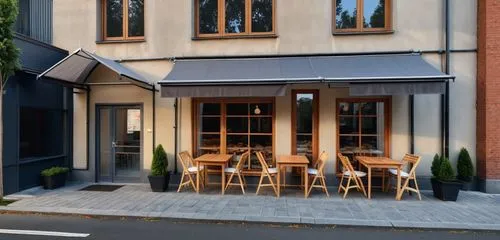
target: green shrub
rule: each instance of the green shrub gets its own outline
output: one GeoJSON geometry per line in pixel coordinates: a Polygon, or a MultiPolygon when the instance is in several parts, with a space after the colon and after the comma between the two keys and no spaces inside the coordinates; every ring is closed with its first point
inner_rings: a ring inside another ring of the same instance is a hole
{"type": "Polygon", "coordinates": [[[154,152],[153,157],[151,168],[151,176],[165,176],[169,173],[167,173],[168,162],[166,153],[161,144],[156,147],[156,148],[154,152]]]}
{"type": "Polygon", "coordinates": [[[442,181],[454,181],[455,179],[455,175],[454,171],[450,162],[447,158],[442,157],[440,171],[439,169],[439,174],[438,179],[442,181]]]}
{"type": "Polygon", "coordinates": [[[438,178],[441,166],[441,164],[442,158],[437,154],[436,154],[432,162],[431,170],[433,177],[438,178]]]}
{"type": "Polygon", "coordinates": [[[44,169],[41,173],[42,176],[47,177],[53,176],[61,174],[64,174],[70,171],[69,170],[67,167],[51,167],[53,168],[44,169]]]}
{"type": "Polygon", "coordinates": [[[463,181],[469,182],[472,181],[473,173],[474,170],[472,161],[468,152],[464,147],[460,151],[457,163],[457,174],[458,174],[457,178],[463,181]]]}

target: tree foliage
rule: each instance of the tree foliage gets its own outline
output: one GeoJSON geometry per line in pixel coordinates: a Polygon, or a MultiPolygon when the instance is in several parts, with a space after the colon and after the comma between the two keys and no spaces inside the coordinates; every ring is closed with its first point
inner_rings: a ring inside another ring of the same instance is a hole
{"type": "Polygon", "coordinates": [[[457,178],[461,180],[469,182],[472,180],[473,172],[474,170],[472,161],[470,156],[468,152],[464,147],[460,151],[458,158],[457,165],[457,171],[458,175],[457,178]]]}
{"type": "Polygon", "coordinates": [[[16,72],[20,67],[18,59],[19,55],[19,49],[14,45],[13,38],[14,35],[13,26],[17,18],[18,10],[18,0],[0,0],[0,67],[1,87],[2,90],[5,85],[8,78],[16,72]]]}
{"type": "Polygon", "coordinates": [[[441,164],[442,158],[437,154],[436,154],[433,159],[431,167],[431,170],[433,177],[438,178],[440,169],[441,168],[441,164]]]}
{"type": "Polygon", "coordinates": [[[442,157],[441,164],[439,172],[439,176],[438,179],[442,181],[451,181],[455,180],[455,174],[451,164],[448,158],[442,157]]]}
{"type": "Polygon", "coordinates": [[[151,175],[154,176],[166,176],[167,172],[168,162],[166,153],[162,145],[161,144],[156,147],[156,148],[154,152],[153,157],[151,169],[151,175]]]}

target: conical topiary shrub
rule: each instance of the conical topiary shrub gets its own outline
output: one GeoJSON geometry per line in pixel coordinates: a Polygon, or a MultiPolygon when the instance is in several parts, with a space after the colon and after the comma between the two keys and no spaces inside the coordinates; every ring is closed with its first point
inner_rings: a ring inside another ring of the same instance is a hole
{"type": "Polygon", "coordinates": [[[441,166],[441,162],[442,158],[437,154],[436,154],[433,159],[431,169],[432,174],[434,178],[438,178],[441,166]]]}
{"type": "Polygon", "coordinates": [[[438,176],[439,180],[448,182],[449,181],[454,181],[455,179],[455,174],[451,164],[449,160],[448,159],[443,157],[441,161],[441,165],[438,176]]]}
{"type": "Polygon", "coordinates": [[[151,168],[151,176],[166,176],[167,174],[167,170],[168,164],[167,157],[166,153],[161,144],[159,145],[158,145],[154,152],[153,157],[151,168]]]}
{"type": "Polygon", "coordinates": [[[462,181],[467,182],[472,182],[473,172],[474,171],[472,161],[468,152],[464,147],[460,151],[457,163],[457,178],[462,181]]]}

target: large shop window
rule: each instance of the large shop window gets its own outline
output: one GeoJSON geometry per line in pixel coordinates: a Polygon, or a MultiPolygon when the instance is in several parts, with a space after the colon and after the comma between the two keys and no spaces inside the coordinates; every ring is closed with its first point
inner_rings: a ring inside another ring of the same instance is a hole
{"type": "Polygon", "coordinates": [[[334,32],[376,32],[391,31],[391,0],[333,0],[335,13],[334,32]]]}
{"type": "Polygon", "coordinates": [[[21,107],[20,112],[20,140],[19,144],[20,152],[20,159],[28,159],[61,155],[63,154],[63,148],[64,128],[64,112],[60,110],[44,109],[25,107],[21,107]]]}
{"type": "Polygon", "coordinates": [[[391,109],[390,98],[378,98],[374,99],[341,99],[337,100],[337,135],[338,151],[343,154],[349,156],[351,160],[356,155],[383,156],[388,156],[390,147],[391,109]]]}
{"type": "Polygon", "coordinates": [[[103,5],[102,6],[103,14],[102,12],[103,26],[103,40],[140,40],[144,39],[144,21],[145,17],[144,12],[144,0],[102,0],[103,5]]]}
{"type": "Polygon", "coordinates": [[[292,154],[305,155],[311,163],[316,160],[318,156],[318,127],[319,123],[318,118],[318,90],[294,90],[292,94],[293,99],[292,104],[292,154]]]}
{"type": "Polygon", "coordinates": [[[228,37],[254,35],[272,35],[275,31],[275,0],[196,0],[195,28],[197,37],[228,37]]]}
{"type": "MultiPolygon", "coordinates": [[[[220,153],[240,155],[247,151],[255,152],[262,151],[269,165],[274,165],[273,160],[274,114],[274,99],[227,99],[212,100],[195,100],[194,109],[195,112],[194,135],[195,156],[199,156],[208,153],[220,153]]],[[[256,157],[253,153],[249,163],[245,163],[245,169],[250,170],[255,169],[259,169],[260,165],[256,157]]]]}

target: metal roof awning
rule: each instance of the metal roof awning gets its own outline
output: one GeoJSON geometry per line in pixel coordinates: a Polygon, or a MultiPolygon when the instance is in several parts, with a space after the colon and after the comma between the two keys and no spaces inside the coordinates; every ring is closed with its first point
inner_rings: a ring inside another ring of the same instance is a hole
{"type": "Polygon", "coordinates": [[[441,72],[425,61],[420,54],[387,54],[381,55],[320,56],[296,57],[212,59],[177,60],[172,71],[160,82],[162,97],[228,97],[251,96],[283,96],[286,92],[286,87],[291,84],[325,83],[333,86],[339,83],[349,87],[353,95],[367,95],[440,93],[443,89],[441,84],[454,77],[441,72]]]}
{"type": "Polygon", "coordinates": [[[119,75],[124,80],[144,89],[150,90],[154,90],[154,84],[148,81],[142,76],[134,71],[119,63],[109,59],[94,54],[82,49],[79,49],[74,52],[44,72],[40,74],[37,78],[56,82],[66,86],[75,88],[86,89],[88,84],[88,77],[96,68],[100,63],[119,75]]]}

